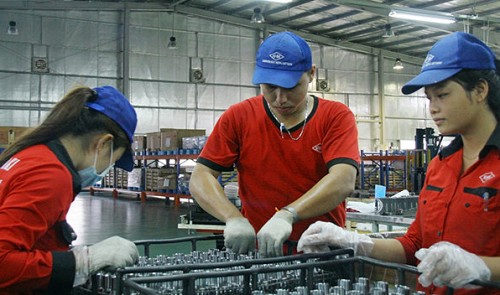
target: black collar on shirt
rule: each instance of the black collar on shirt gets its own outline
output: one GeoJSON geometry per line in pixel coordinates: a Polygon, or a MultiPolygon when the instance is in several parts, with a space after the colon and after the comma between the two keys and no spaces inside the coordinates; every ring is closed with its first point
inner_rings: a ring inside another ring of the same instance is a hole
{"type": "MultiPolygon", "coordinates": [[[[267,114],[278,128],[280,128],[280,122],[279,122],[275,119],[273,114],[266,100],[265,99],[264,95],[262,95],[262,99],[265,110],[267,114]]],[[[317,110],[319,102],[318,101],[318,97],[314,96],[316,95],[310,95],[313,99],[313,107],[311,111],[308,115],[307,121],[310,121],[311,119],[314,115],[317,110]]],[[[301,128],[302,123],[303,121],[302,122],[288,130],[292,132],[301,128]]]]}
{"type": "MultiPolygon", "coordinates": [[[[495,148],[500,150],[500,126],[498,123],[497,125],[487,142],[479,154],[479,158],[485,157],[490,149],[495,148]]],[[[454,153],[459,150],[463,147],[463,142],[461,136],[456,136],[454,140],[446,147],[439,153],[440,158],[444,158],[454,153]]]]}
{"type": "Polygon", "coordinates": [[[65,148],[62,144],[59,139],[54,139],[46,144],[49,148],[57,157],[68,169],[72,175],[73,187],[73,191],[76,196],[81,190],[81,179],[76,169],[73,164],[71,159],[65,148]]]}

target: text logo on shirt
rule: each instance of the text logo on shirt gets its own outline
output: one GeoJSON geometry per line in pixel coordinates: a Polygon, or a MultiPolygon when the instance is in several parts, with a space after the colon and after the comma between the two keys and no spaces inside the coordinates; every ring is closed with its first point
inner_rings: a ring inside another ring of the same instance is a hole
{"type": "Polygon", "coordinates": [[[21,161],[17,158],[12,158],[10,159],[1,166],[3,167],[0,167],[1,170],[5,170],[8,171],[17,164],[17,163],[21,161]]]}
{"type": "Polygon", "coordinates": [[[485,173],[479,177],[482,183],[484,183],[494,178],[495,178],[495,174],[492,172],[488,172],[486,173],[485,173]]]}

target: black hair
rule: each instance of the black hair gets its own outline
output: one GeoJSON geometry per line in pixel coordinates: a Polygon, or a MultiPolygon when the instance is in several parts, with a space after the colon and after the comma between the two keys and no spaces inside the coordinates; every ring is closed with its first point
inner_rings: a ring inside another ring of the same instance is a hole
{"type": "Polygon", "coordinates": [[[43,144],[66,135],[72,135],[80,139],[82,148],[87,150],[90,145],[92,137],[100,133],[111,133],[113,136],[114,150],[120,147],[131,148],[129,139],[121,127],[111,119],[102,113],[89,108],[84,104],[87,102],[94,102],[97,98],[97,94],[92,88],[80,86],[75,88],[67,93],[62,100],[57,103],[51,110],[46,118],[38,127],[26,132],[10,146],[0,154],[0,166],[4,164],[10,157],[22,150],[34,145],[43,144]]]}
{"type": "Polygon", "coordinates": [[[465,69],[461,71],[450,79],[455,81],[461,85],[466,91],[470,92],[476,87],[479,82],[484,81],[488,83],[489,87],[489,91],[487,97],[487,102],[489,107],[493,113],[498,122],[500,122],[500,59],[495,59],[496,70],[475,70],[465,69]]]}

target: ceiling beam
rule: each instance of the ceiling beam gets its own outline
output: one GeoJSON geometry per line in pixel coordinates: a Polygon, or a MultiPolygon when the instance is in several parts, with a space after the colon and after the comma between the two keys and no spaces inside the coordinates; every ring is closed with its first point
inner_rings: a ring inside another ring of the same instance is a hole
{"type": "Polygon", "coordinates": [[[273,32],[278,32],[286,30],[293,32],[312,42],[320,44],[334,46],[357,52],[374,55],[378,55],[381,50],[383,55],[392,58],[400,57],[405,59],[406,62],[420,65],[424,59],[415,56],[405,55],[383,49],[382,50],[368,46],[366,46],[346,41],[337,40],[326,36],[322,36],[312,33],[294,30],[289,28],[269,24],[265,24],[258,26],[251,24],[249,20],[245,18],[245,19],[202,9],[181,5],[176,8],[176,12],[193,15],[209,19],[225,22],[244,27],[256,29],[261,29],[273,32]]]}

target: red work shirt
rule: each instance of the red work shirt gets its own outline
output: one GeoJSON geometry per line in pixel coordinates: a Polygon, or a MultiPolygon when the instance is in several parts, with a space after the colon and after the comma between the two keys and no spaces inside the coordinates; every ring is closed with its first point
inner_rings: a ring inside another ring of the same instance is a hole
{"type": "Polygon", "coordinates": [[[13,156],[0,167],[0,295],[11,294],[37,294],[43,292],[51,294],[69,293],[72,289],[75,273],[75,260],[72,252],[68,252],[70,241],[63,236],[68,235],[69,226],[65,223],[66,215],[75,196],[80,190],[80,179],[65,149],[59,141],[53,141],[46,145],[36,145],[21,151],[13,156]]]}
{"type": "MultiPolygon", "coordinates": [[[[327,174],[330,167],[337,164],[346,163],[358,168],[359,155],[357,126],[352,112],[342,103],[314,97],[314,106],[308,117],[301,138],[293,141],[286,131],[280,132],[280,124],[273,116],[263,96],[259,95],[236,104],[232,106],[221,116],[202,151],[198,162],[218,171],[232,171],[235,163],[238,170],[239,195],[242,205],[242,212],[257,231],[276,213],[276,208],[282,208],[299,198],[327,174]]],[[[345,203],[341,203],[337,208],[321,216],[300,221],[294,225],[290,240],[297,241],[308,226],[318,220],[333,222],[343,227],[345,223],[345,203]]],[[[289,130],[293,137],[297,138],[302,131],[303,122],[289,130]]]]}
{"type": "MultiPolygon", "coordinates": [[[[419,197],[416,219],[409,228],[407,234],[397,239],[403,244],[408,264],[418,265],[418,261],[415,257],[415,252],[421,248],[427,248],[440,241],[447,241],[457,245],[467,251],[480,256],[500,256],[500,129],[498,126],[480,154],[479,160],[466,171],[461,173],[462,165],[463,145],[461,137],[457,137],[449,146],[444,149],[431,162],[427,170],[424,185],[419,197]]],[[[500,294],[500,290],[482,289],[476,290],[459,289],[453,294],[500,294]]],[[[436,288],[432,285],[425,290],[430,294],[446,294],[446,288],[436,288]]]]}

